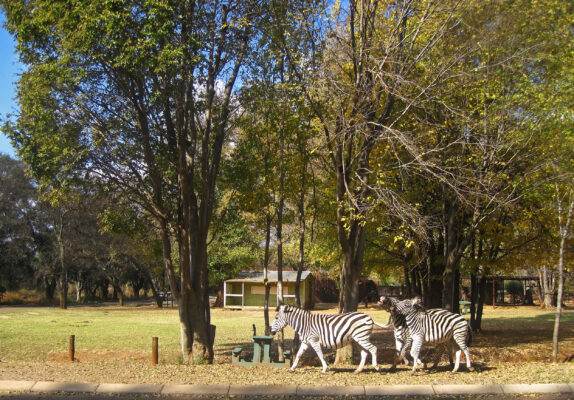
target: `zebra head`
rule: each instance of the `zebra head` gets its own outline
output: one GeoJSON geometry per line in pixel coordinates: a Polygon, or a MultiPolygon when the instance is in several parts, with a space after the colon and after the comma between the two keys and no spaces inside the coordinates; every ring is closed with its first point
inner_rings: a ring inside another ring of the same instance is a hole
{"type": "Polygon", "coordinates": [[[282,305],[277,308],[277,313],[273,322],[270,328],[272,336],[277,332],[285,327],[288,323],[288,314],[293,311],[289,305],[282,305]]]}
{"type": "Polygon", "coordinates": [[[396,303],[391,306],[390,310],[403,315],[407,315],[418,312],[426,312],[419,297],[414,297],[416,298],[403,300],[396,303]]]}
{"type": "Polygon", "coordinates": [[[389,311],[391,307],[399,302],[399,300],[393,297],[386,296],[382,296],[381,295],[379,303],[378,301],[379,306],[383,308],[384,310],[389,311]]]}

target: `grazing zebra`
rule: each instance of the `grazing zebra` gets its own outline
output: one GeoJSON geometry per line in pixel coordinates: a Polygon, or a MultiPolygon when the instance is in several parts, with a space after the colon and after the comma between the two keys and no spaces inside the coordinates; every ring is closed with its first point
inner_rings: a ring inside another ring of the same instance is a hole
{"type": "MultiPolygon", "coordinates": [[[[400,301],[396,298],[387,296],[380,297],[379,305],[388,312],[391,313],[387,325],[393,324],[394,328],[393,334],[394,333],[396,349],[394,361],[390,369],[391,371],[396,369],[396,365],[401,357],[405,365],[409,366],[409,361],[406,356],[406,350],[413,344],[409,334],[409,330],[407,325],[405,316],[397,312],[392,306],[396,305],[400,301]]],[[[447,310],[439,309],[431,309],[426,311],[430,314],[437,314],[445,312],[447,310]]],[[[444,345],[438,353],[433,366],[437,365],[441,355],[444,350],[444,345]]],[[[448,352],[451,365],[453,365],[451,351],[448,352]]],[[[419,365],[423,363],[418,359],[419,365]]]]}
{"type": "Polygon", "coordinates": [[[420,298],[402,300],[391,307],[392,311],[404,316],[409,330],[409,335],[412,341],[411,354],[414,360],[412,374],[416,372],[420,350],[422,346],[423,342],[446,343],[453,339],[460,348],[456,353],[455,367],[452,372],[457,372],[460,364],[461,351],[464,351],[466,360],[467,368],[472,371],[469,351],[469,347],[471,340],[471,332],[468,323],[464,318],[457,314],[452,313],[445,310],[441,313],[434,314],[428,313],[420,303],[420,298]]]}
{"type": "Polygon", "coordinates": [[[287,325],[291,326],[300,336],[301,344],[290,370],[294,371],[302,355],[309,345],[314,349],[323,366],[323,373],[327,372],[328,366],[323,356],[321,345],[333,349],[342,348],[353,340],[361,346],[361,363],[354,373],[360,373],[363,369],[369,351],[372,357],[372,364],[375,369],[379,370],[377,362],[377,349],[369,340],[371,333],[374,324],[387,329],[389,326],[376,323],[366,314],[355,312],[340,314],[314,314],[299,308],[287,305],[282,305],[277,308],[278,312],[271,326],[272,334],[282,329],[287,325]]]}

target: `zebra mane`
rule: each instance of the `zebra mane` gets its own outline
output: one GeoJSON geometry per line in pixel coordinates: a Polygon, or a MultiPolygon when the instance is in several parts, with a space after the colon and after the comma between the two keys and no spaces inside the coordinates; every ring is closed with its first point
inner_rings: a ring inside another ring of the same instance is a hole
{"type": "Polygon", "coordinates": [[[391,311],[391,307],[400,302],[397,298],[388,296],[381,296],[378,305],[382,308],[387,311],[391,311]]]}
{"type": "Polygon", "coordinates": [[[403,315],[414,313],[425,313],[427,312],[425,308],[422,304],[420,297],[416,297],[412,299],[406,299],[393,304],[390,308],[391,313],[396,312],[403,315]]]}
{"type": "Polygon", "coordinates": [[[282,309],[284,313],[288,313],[292,312],[297,311],[300,313],[303,313],[310,314],[310,312],[302,308],[297,307],[292,305],[285,304],[277,307],[277,311],[279,311],[282,309]]]}

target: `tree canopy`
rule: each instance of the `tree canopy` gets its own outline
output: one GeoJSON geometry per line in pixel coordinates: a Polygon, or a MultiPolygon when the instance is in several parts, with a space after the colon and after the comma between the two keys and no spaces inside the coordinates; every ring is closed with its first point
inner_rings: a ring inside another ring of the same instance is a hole
{"type": "MultiPolygon", "coordinates": [[[[340,282],[340,310],[357,310],[360,277],[371,274],[404,284],[412,294],[421,294],[426,305],[457,310],[462,276],[481,286],[485,277],[500,271],[547,268],[562,282],[572,255],[572,239],[565,213],[573,182],[572,122],[573,74],[572,5],[559,0],[519,1],[352,0],[348,2],[168,1],[0,0],[25,70],[18,83],[19,113],[3,125],[35,183],[31,187],[10,178],[22,202],[37,188],[53,209],[76,210],[78,193],[99,211],[92,216],[105,234],[90,233],[104,249],[97,265],[106,265],[110,282],[120,291],[130,275],[164,273],[179,304],[184,359],[191,361],[213,360],[209,291],[242,268],[268,267],[326,270],[340,282]],[[120,252],[125,240],[141,252],[120,252]]],[[[59,254],[43,252],[43,264],[59,260],[59,279],[77,266],[63,262],[70,248],[63,231],[52,239],[61,246],[59,254]]],[[[21,232],[8,224],[25,219],[12,200],[1,231],[21,232]]],[[[27,266],[42,253],[21,251],[12,264],[27,266]]],[[[3,251],[17,242],[3,238],[3,251]]],[[[14,281],[18,279],[18,268],[9,267],[14,281]]],[[[61,228],[74,229],[61,219],[61,228]]]]}

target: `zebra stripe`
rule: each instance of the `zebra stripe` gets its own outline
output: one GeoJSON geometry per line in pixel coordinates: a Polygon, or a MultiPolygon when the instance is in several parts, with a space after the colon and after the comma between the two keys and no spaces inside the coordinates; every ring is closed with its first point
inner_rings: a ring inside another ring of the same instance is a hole
{"type": "Polygon", "coordinates": [[[305,310],[287,305],[278,306],[278,312],[271,326],[271,333],[273,334],[288,325],[298,333],[301,340],[301,345],[291,368],[294,371],[303,352],[310,346],[315,350],[323,366],[323,372],[327,371],[328,367],[322,353],[321,346],[331,349],[339,349],[348,344],[353,340],[361,346],[361,362],[355,373],[362,372],[368,353],[371,353],[373,367],[378,370],[376,355],[378,349],[369,341],[374,323],[382,327],[386,327],[375,322],[366,314],[355,312],[340,314],[312,314],[305,310]]]}
{"type": "Polygon", "coordinates": [[[456,360],[453,372],[457,371],[459,367],[461,351],[465,352],[466,363],[469,370],[472,370],[469,351],[469,346],[471,338],[471,332],[467,321],[459,315],[440,309],[436,312],[432,313],[427,312],[422,306],[419,298],[400,301],[391,307],[393,311],[404,316],[409,330],[409,334],[412,341],[411,354],[414,360],[413,373],[416,371],[418,359],[421,347],[424,342],[445,343],[454,340],[460,349],[456,353],[456,360]]]}
{"type": "MultiPolygon", "coordinates": [[[[405,365],[409,366],[409,361],[406,355],[406,350],[413,344],[409,334],[409,330],[407,325],[405,316],[399,313],[392,307],[400,302],[397,298],[386,296],[382,296],[379,301],[379,305],[388,312],[390,313],[389,324],[392,323],[394,327],[393,333],[394,333],[396,349],[394,361],[390,369],[394,370],[400,358],[402,358],[405,365]]],[[[446,347],[442,346],[440,352],[438,352],[433,367],[437,365],[440,358],[446,347]]],[[[446,311],[442,309],[431,309],[426,311],[430,314],[438,314],[446,311]]],[[[452,366],[452,358],[449,351],[449,358],[452,366]]]]}

